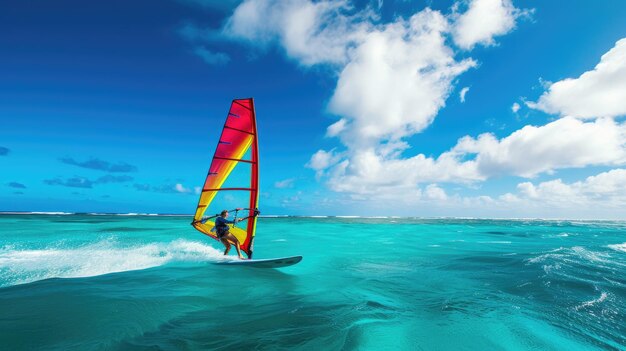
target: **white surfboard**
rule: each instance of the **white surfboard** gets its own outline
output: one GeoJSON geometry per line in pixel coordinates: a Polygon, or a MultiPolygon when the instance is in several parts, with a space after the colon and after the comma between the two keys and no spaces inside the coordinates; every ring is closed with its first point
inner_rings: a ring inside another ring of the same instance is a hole
{"type": "Polygon", "coordinates": [[[214,264],[222,265],[235,266],[242,266],[258,268],[280,268],[289,266],[294,265],[298,263],[302,260],[302,256],[294,256],[290,257],[277,258],[265,259],[238,260],[220,261],[222,262],[214,262],[214,264]]]}

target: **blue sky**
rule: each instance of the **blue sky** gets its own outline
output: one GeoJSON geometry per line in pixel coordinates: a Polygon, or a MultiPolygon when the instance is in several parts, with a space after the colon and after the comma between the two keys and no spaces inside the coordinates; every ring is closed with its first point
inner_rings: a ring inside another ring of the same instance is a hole
{"type": "Polygon", "coordinates": [[[623,118],[626,108],[626,43],[618,44],[626,35],[626,3],[619,1],[571,1],[565,6],[560,2],[485,0],[461,1],[215,1],[191,0],[183,1],[38,2],[7,1],[0,16],[0,211],[47,211],[193,213],[197,199],[194,189],[202,184],[231,99],[254,96],[260,132],[262,209],[267,214],[623,218],[626,213],[626,129],[623,118]]]}

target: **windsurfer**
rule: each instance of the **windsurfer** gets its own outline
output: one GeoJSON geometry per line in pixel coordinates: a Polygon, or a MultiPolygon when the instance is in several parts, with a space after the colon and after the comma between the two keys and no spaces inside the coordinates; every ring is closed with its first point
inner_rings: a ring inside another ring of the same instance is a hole
{"type": "Polygon", "coordinates": [[[228,210],[223,210],[220,214],[215,221],[215,230],[218,238],[222,243],[225,247],[224,255],[228,255],[231,248],[231,243],[234,244],[238,255],[240,259],[246,259],[242,256],[240,248],[240,244],[238,240],[229,230],[229,224],[233,224],[244,220],[244,218],[232,220],[228,220],[229,213],[228,210]]]}

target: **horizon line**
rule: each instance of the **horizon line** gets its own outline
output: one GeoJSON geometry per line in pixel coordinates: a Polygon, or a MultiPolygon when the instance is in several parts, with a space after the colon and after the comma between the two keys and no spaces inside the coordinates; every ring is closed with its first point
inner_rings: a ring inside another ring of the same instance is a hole
{"type": "MultiPolygon", "coordinates": [[[[454,219],[477,220],[525,220],[548,221],[566,220],[569,221],[616,221],[621,222],[626,221],[626,219],[594,218],[567,218],[555,217],[551,218],[529,217],[479,217],[457,216],[428,216],[424,217],[414,216],[371,216],[349,215],[298,215],[276,214],[270,214],[268,215],[259,215],[260,218],[328,218],[351,219],[454,219]]],[[[0,215],[66,215],[113,216],[129,216],[170,217],[182,217],[193,216],[193,214],[158,213],[128,212],[124,213],[106,212],[76,212],[54,211],[0,211],[0,215]]]]}

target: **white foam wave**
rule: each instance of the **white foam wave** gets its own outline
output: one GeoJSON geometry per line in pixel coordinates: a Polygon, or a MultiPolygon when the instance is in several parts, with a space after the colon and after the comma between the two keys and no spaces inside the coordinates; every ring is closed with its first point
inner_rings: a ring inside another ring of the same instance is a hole
{"type": "Polygon", "coordinates": [[[180,239],[173,242],[153,243],[131,246],[125,246],[113,240],[104,240],[96,243],[74,248],[50,248],[34,250],[20,250],[10,246],[0,248],[0,286],[20,284],[53,277],[70,278],[95,276],[110,273],[144,269],[163,265],[174,262],[190,262],[217,261],[230,259],[213,247],[197,242],[180,239]]]}
{"type": "Polygon", "coordinates": [[[579,310],[585,308],[590,307],[596,304],[601,303],[607,299],[608,295],[606,292],[601,292],[601,296],[596,299],[584,302],[581,304],[575,307],[575,310],[579,310]]]}
{"type": "Polygon", "coordinates": [[[592,251],[580,246],[572,247],[573,252],[579,257],[588,261],[594,262],[605,263],[612,263],[608,260],[610,256],[606,253],[592,251]]]}
{"type": "Polygon", "coordinates": [[[575,247],[567,248],[562,247],[549,251],[549,252],[527,260],[527,263],[531,263],[531,264],[543,262],[547,260],[570,262],[576,259],[581,259],[585,261],[596,263],[603,263],[607,264],[614,263],[609,260],[610,257],[607,253],[592,251],[584,247],[578,246],[573,246],[575,247]]]}
{"type": "Polygon", "coordinates": [[[70,212],[47,212],[39,211],[35,211],[33,212],[26,212],[26,214],[31,214],[50,215],[71,215],[75,213],[70,212]]]}
{"type": "Polygon", "coordinates": [[[612,249],[617,251],[626,252],[626,241],[625,243],[617,244],[608,245],[608,247],[612,249]]]}

